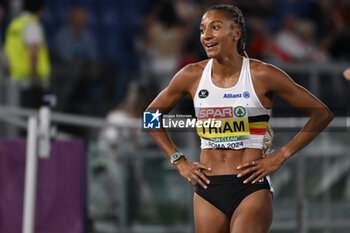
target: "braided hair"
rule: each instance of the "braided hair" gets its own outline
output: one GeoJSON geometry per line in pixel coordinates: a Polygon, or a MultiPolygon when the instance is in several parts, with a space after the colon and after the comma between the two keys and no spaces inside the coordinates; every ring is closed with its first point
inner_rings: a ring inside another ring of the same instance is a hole
{"type": "Polygon", "coordinates": [[[247,57],[249,57],[248,56],[245,50],[246,34],[245,20],[244,19],[243,14],[239,8],[232,5],[231,5],[217,4],[219,5],[210,6],[212,7],[208,8],[207,12],[212,10],[223,11],[229,13],[229,15],[236,24],[241,28],[242,32],[242,34],[238,41],[237,48],[238,53],[242,56],[247,57]]]}

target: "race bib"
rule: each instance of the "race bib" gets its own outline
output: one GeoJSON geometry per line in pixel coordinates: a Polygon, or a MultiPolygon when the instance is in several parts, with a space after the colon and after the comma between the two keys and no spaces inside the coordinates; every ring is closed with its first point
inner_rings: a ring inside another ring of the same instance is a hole
{"type": "Polygon", "coordinates": [[[239,140],[246,139],[250,132],[247,112],[245,108],[241,106],[234,107],[236,108],[230,107],[206,108],[201,108],[198,112],[197,121],[201,122],[200,127],[196,127],[198,135],[203,138],[211,139],[213,141],[220,142],[235,141],[239,140]],[[204,123],[210,119],[215,119],[214,121],[212,120],[212,124],[206,124],[204,123]],[[217,123],[220,122],[220,124],[217,123]]]}

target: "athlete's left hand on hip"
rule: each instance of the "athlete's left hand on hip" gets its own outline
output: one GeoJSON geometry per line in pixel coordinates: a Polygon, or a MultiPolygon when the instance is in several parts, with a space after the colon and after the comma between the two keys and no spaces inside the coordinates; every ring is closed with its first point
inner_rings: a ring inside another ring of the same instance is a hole
{"type": "Polygon", "coordinates": [[[236,169],[242,171],[236,176],[238,177],[242,177],[250,173],[253,173],[242,183],[248,183],[252,181],[252,183],[256,183],[257,182],[262,178],[270,174],[271,174],[277,170],[282,166],[283,162],[280,157],[277,153],[271,155],[261,159],[250,161],[246,163],[239,165],[236,169]]]}

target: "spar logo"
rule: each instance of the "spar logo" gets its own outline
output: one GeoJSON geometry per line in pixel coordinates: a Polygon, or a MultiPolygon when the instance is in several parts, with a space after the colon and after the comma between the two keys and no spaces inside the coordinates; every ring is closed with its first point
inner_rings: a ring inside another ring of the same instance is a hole
{"type": "Polygon", "coordinates": [[[219,107],[217,108],[201,108],[199,111],[198,115],[198,119],[207,119],[211,118],[220,119],[233,118],[234,116],[232,107],[219,107]]]}
{"type": "Polygon", "coordinates": [[[241,106],[237,106],[237,108],[236,106],[234,110],[234,114],[237,118],[241,118],[245,116],[246,114],[246,110],[245,108],[241,106]]]}
{"type": "Polygon", "coordinates": [[[241,106],[234,107],[236,108],[230,107],[206,108],[199,109],[198,116],[198,121],[203,121],[207,119],[215,118],[216,120],[221,122],[221,126],[217,127],[215,126],[209,125],[209,127],[197,127],[197,132],[199,136],[206,138],[215,138],[230,137],[241,136],[250,134],[249,125],[247,114],[247,112],[245,108],[241,106]]]}

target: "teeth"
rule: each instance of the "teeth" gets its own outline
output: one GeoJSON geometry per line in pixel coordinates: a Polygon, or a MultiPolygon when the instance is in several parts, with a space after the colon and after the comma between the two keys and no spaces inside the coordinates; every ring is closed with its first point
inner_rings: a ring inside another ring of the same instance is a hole
{"type": "Polygon", "coordinates": [[[217,44],[218,43],[211,43],[207,44],[207,47],[211,47],[217,44]]]}

